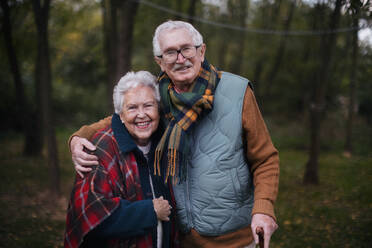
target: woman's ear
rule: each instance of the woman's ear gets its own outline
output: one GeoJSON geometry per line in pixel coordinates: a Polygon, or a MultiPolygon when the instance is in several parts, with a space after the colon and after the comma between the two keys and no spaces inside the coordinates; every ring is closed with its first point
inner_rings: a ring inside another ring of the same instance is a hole
{"type": "Polygon", "coordinates": [[[123,113],[120,113],[119,116],[122,123],[124,124],[124,122],[123,113]]]}

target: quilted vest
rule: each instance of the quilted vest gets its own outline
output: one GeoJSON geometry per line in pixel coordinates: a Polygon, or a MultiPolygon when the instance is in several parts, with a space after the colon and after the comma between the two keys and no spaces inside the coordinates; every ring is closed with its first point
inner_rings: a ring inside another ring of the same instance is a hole
{"type": "Polygon", "coordinates": [[[200,235],[215,236],[231,232],[250,225],[251,221],[251,213],[253,205],[254,193],[252,178],[244,153],[242,138],[242,109],[245,92],[248,85],[248,80],[234,74],[223,72],[222,77],[215,92],[215,96],[213,110],[201,120],[191,132],[191,150],[187,160],[187,180],[174,186],[174,192],[177,204],[177,212],[182,232],[188,232],[193,227],[200,235]]]}

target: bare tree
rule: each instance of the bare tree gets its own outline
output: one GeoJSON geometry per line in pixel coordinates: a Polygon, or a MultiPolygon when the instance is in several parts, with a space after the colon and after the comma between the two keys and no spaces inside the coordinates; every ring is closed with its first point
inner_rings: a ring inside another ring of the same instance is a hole
{"type": "Polygon", "coordinates": [[[196,6],[199,0],[191,0],[187,1],[189,4],[187,8],[187,13],[185,10],[184,12],[184,1],[180,0],[176,0],[175,3],[175,9],[177,13],[176,12],[173,16],[174,19],[179,20],[183,20],[193,24],[194,20],[193,18],[195,15],[196,10],[196,6]],[[182,14],[185,12],[186,12],[186,15],[182,14]]]}
{"type": "Polygon", "coordinates": [[[39,109],[42,114],[42,125],[46,142],[47,156],[47,161],[49,168],[49,177],[51,181],[51,190],[56,196],[60,195],[60,179],[58,155],[56,137],[53,123],[52,106],[52,85],[51,70],[49,50],[48,31],[48,25],[50,5],[50,0],[44,0],[42,4],[40,0],[32,0],[37,32],[37,55],[35,77],[37,87],[37,91],[40,96],[39,109]]]}
{"type": "Polygon", "coordinates": [[[19,119],[18,121],[21,125],[22,131],[24,135],[24,145],[23,154],[27,156],[41,155],[42,143],[42,139],[40,133],[40,127],[37,122],[37,118],[32,118],[32,115],[35,114],[29,104],[25,93],[24,86],[20,69],[19,61],[16,50],[14,46],[14,42],[12,32],[12,24],[10,14],[11,9],[9,5],[7,0],[0,0],[0,5],[2,9],[3,16],[2,27],[9,63],[15,86],[15,94],[17,101],[16,110],[16,114],[19,119]]]}
{"type": "Polygon", "coordinates": [[[135,17],[137,12],[138,6],[138,2],[128,0],[126,1],[119,1],[118,8],[119,6],[118,13],[118,34],[119,32],[118,38],[119,46],[118,61],[118,69],[119,77],[123,76],[126,72],[130,70],[131,66],[132,48],[133,33],[135,22],[135,17]]]}
{"type": "MultiPolygon", "coordinates": [[[[175,2],[176,6],[175,5],[176,12],[181,13],[182,11],[182,2],[184,1],[180,0],[176,0],[175,2]]],[[[174,14],[173,17],[175,19],[180,19],[181,17],[180,18],[179,14],[174,14]]]]}
{"type": "Polygon", "coordinates": [[[296,5],[296,0],[292,0],[291,2],[286,20],[285,19],[283,30],[285,34],[280,38],[279,45],[276,51],[276,54],[274,59],[274,63],[272,65],[266,81],[266,87],[265,94],[266,96],[270,96],[273,83],[274,83],[284,56],[288,38],[287,34],[290,29],[296,5]]]}
{"type": "Polygon", "coordinates": [[[135,18],[138,7],[138,2],[127,0],[122,1],[120,0],[103,0],[102,3],[103,11],[105,46],[105,52],[107,71],[107,89],[108,109],[112,111],[112,94],[114,86],[120,78],[122,76],[131,69],[133,30],[135,22],[135,18]]]}
{"type": "MultiPolygon", "coordinates": [[[[355,29],[352,33],[352,48],[351,63],[350,72],[349,95],[350,100],[348,108],[348,117],[346,125],[346,137],[344,149],[344,154],[347,156],[351,156],[353,148],[352,145],[352,133],[354,118],[354,110],[356,99],[356,79],[358,64],[358,56],[359,52],[358,39],[358,29],[355,29]]],[[[353,27],[358,27],[359,23],[360,13],[361,8],[363,4],[360,0],[354,0],[356,1],[351,1],[351,5],[349,11],[351,12],[352,24],[353,27]]]]}
{"type": "Polygon", "coordinates": [[[115,82],[118,80],[119,76],[117,72],[117,58],[118,50],[117,43],[118,45],[117,23],[117,19],[116,8],[113,0],[102,0],[103,21],[104,43],[105,51],[106,67],[107,83],[106,81],[107,88],[106,93],[107,91],[107,109],[108,111],[112,110],[112,92],[115,82]]]}
{"type": "MultiPolygon", "coordinates": [[[[235,73],[240,75],[242,72],[244,57],[245,48],[246,34],[245,32],[240,32],[238,33],[237,34],[237,46],[235,51],[235,55],[233,60],[232,63],[231,71],[235,73]]],[[[249,1],[245,0],[239,0],[237,4],[234,9],[236,14],[235,15],[238,20],[239,24],[239,26],[244,27],[246,27],[246,21],[248,14],[248,7],[249,1]]]]}
{"type": "MultiPolygon", "coordinates": [[[[253,80],[252,80],[255,84],[255,94],[259,103],[261,100],[263,88],[262,75],[265,69],[265,63],[268,59],[267,48],[270,44],[271,41],[266,36],[262,36],[259,40],[260,45],[260,49],[256,59],[254,69],[253,76],[253,80]]],[[[279,17],[282,2],[281,0],[275,1],[272,5],[269,0],[265,0],[261,2],[263,3],[261,17],[262,17],[261,26],[262,29],[274,29],[273,26],[277,21],[279,17]]]]}
{"type": "Polygon", "coordinates": [[[188,9],[188,13],[187,11],[189,18],[186,20],[190,23],[193,24],[194,20],[191,18],[195,16],[196,9],[196,5],[198,1],[199,0],[190,0],[189,8],[188,9]]]}
{"type": "MultiPolygon", "coordinates": [[[[327,88],[329,84],[330,76],[329,71],[331,66],[334,47],[335,47],[336,33],[331,32],[326,34],[322,35],[321,39],[320,56],[321,60],[320,67],[318,70],[317,78],[314,84],[312,96],[312,102],[310,108],[310,144],[309,159],[306,165],[303,182],[306,184],[319,184],[318,171],[318,165],[320,145],[321,122],[325,113],[327,88]]],[[[338,29],[340,17],[340,11],[343,4],[343,0],[337,0],[333,11],[330,18],[329,27],[330,30],[338,29]]]]}

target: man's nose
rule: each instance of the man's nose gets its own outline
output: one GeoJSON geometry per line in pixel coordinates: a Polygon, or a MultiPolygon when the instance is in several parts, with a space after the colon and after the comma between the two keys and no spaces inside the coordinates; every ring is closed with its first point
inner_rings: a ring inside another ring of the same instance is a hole
{"type": "Polygon", "coordinates": [[[176,62],[178,63],[182,63],[187,59],[181,54],[183,53],[179,52],[178,51],[177,58],[176,62]]]}

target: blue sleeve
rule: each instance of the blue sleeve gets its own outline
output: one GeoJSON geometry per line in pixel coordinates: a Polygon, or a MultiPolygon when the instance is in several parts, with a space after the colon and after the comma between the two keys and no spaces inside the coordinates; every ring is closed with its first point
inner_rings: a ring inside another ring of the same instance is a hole
{"type": "Polygon", "coordinates": [[[101,238],[113,238],[111,237],[120,238],[126,238],[132,236],[143,235],[147,233],[151,232],[151,228],[157,227],[157,217],[153,207],[152,199],[144,200],[132,202],[122,199],[121,198],[119,207],[106,219],[98,226],[93,230],[94,234],[101,238]]]}

